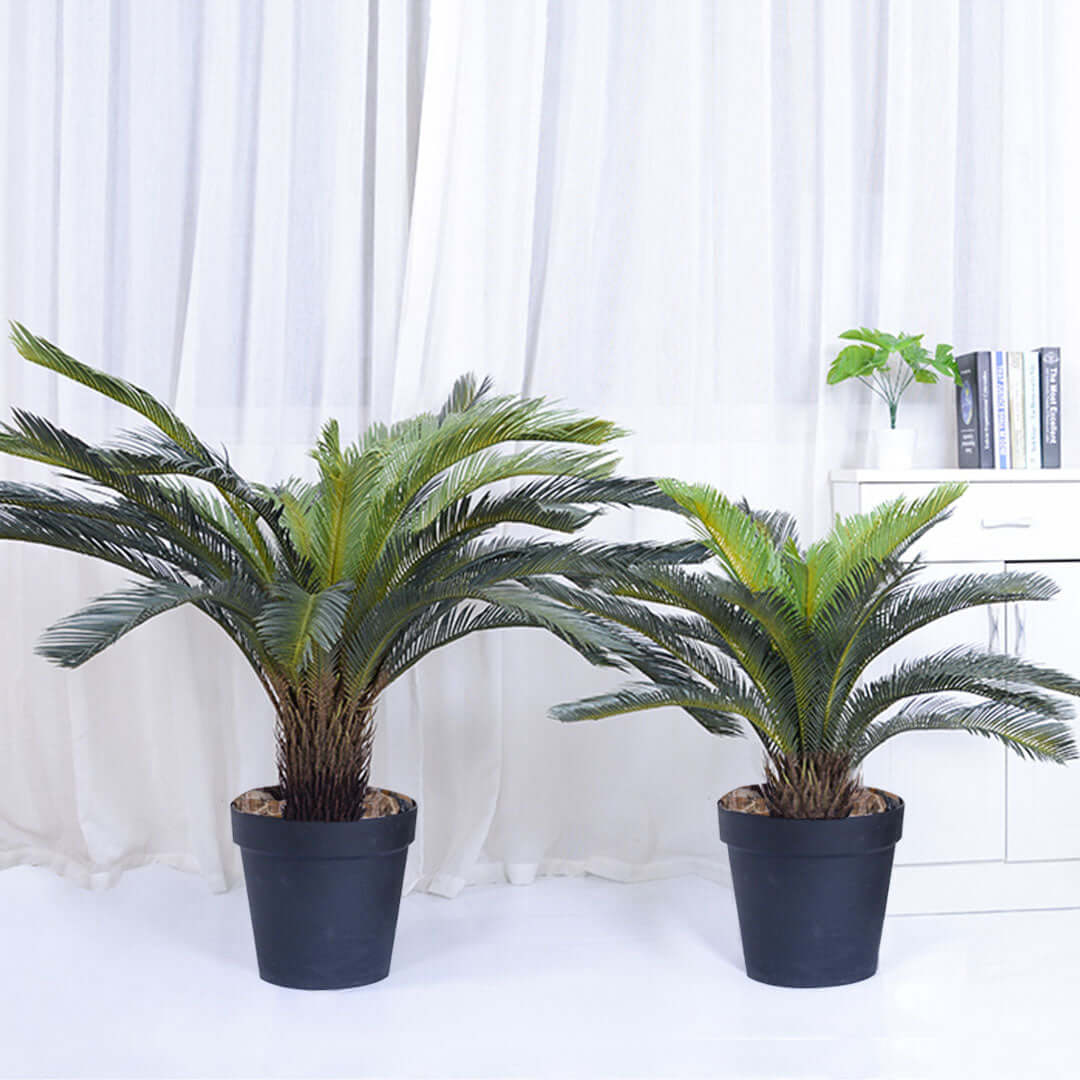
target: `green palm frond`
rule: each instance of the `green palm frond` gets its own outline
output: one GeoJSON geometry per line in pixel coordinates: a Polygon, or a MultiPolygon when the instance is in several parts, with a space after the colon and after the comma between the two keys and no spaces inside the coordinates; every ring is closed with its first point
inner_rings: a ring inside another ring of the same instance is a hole
{"type": "Polygon", "coordinates": [[[510,453],[502,453],[490,450],[476,452],[454,465],[431,486],[418,492],[414,502],[415,515],[410,524],[421,529],[432,522],[451,505],[474,492],[497,483],[525,476],[548,476],[561,477],[567,474],[597,480],[610,476],[617,462],[617,457],[604,451],[541,447],[510,453]]]}
{"type": "Polygon", "coordinates": [[[743,731],[737,715],[741,708],[756,716],[757,712],[752,703],[741,703],[731,695],[719,693],[704,686],[697,687],[681,684],[677,687],[668,687],[652,682],[638,685],[630,685],[613,692],[554,707],[551,711],[553,717],[564,722],[575,722],[601,719],[624,713],[671,707],[700,711],[706,718],[705,726],[714,734],[735,735],[743,731]]]}
{"type": "Polygon", "coordinates": [[[615,591],[653,604],[668,605],[693,613],[708,622],[714,638],[739,665],[768,705],[773,718],[772,729],[783,734],[781,743],[791,751],[799,740],[799,713],[800,688],[796,677],[802,677],[806,660],[800,653],[799,631],[786,604],[770,591],[756,593],[741,583],[716,574],[687,572],[681,569],[648,564],[639,571],[639,580],[629,587],[621,586],[615,591]]]}
{"type": "Polygon", "coordinates": [[[415,620],[388,647],[382,662],[383,676],[388,684],[398,678],[431,652],[473,633],[488,630],[543,626],[532,613],[478,601],[450,602],[429,609],[423,617],[415,620]]]}
{"type": "Polygon", "coordinates": [[[63,667],[74,668],[84,663],[129,632],[155,616],[186,604],[211,601],[242,612],[244,598],[241,590],[227,586],[211,588],[167,581],[150,581],[105,595],[79,611],[55,623],[44,632],[36,650],[38,654],[63,667]]]}
{"type": "Polygon", "coordinates": [[[199,580],[213,580],[215,570],[184,549],[135,526],[116,523],[105,519],[99,511],[90,517],[64,512],[33,508],[16,509],[0,507],[0,538],[47,546],[84,555],[119,567],[144,578],[184,582],[187,574],[199,580]]]}
{"type": "Polygon", "coordinates": [[[1078,756],[1070,724],[1058,719],[1044,719],[1028,707],[1017,706],[1010,701],[996,701],[973,705],[958,705],[946,697],[936,701],[907,707],[894,716],[876,722],[870,726],[853,748],[852,764],[857,767],[867,755],[888,739],[905,732],[934,730],[964,732],[995,739],[1023,758],[1060,763],[1073,760],[1078,756]]]}
{"type": "Polygon", "coordinates": [[[747,499],[742,499],[737,505],[739,509],[764,528],[775,548],[779,550],[787,548],[798,550],[798,527],[795,518],[787,512],[778,510],[762,510],[751,507],[747,499]]]}
{"type": "Polygon", "coordinates": [[[293,581],[284,581],[273,590],[273,598],[262,606],[255,623],[270,654],[282,664],[285,671],[295,678],[309,664],[315,649],[330,650],[338,642],[344,623],[353,587],[351,582],[341,582],[312,594],[293,581]]]}
{"type": "Polygon", "coordinates": [[[711,548],[728,574],[736,581],[752,591],[759,592],[776,587],[780,579],[780,560],[769,526],[728,499],[715,489],[704,485],[692,485],[674,480],[661,480],[658,485],[687,512],[695,531],[703,542],[711,548]]]}
{"type": "Polygon", "coordinates": [[[438,418],[440,422],[452,413],[465,411],[471,407],[479,400],[487,396],[492,388],[492,382],[489,377],[478,383],[475,374],[467,373],[458,378],[440,412],[438,418]]]}
{"type": "Polygon", "coordinates": [[[811,618],[826,609],[843,584],[864,573],[869,573],[884,561],[898,558],[930,527],[944,520],[950,507],[966,488],[961,484],[946,484],[936,488],[929,495],[913,500],[901,498],[879,506],[866,513],[837,519],[830,534],[807,550],[805,557],[809,580],[804,606],[807,616],[811,618]]]}
{"type": "Polygon", "coordinates": [[[27,360],[79,383],[141,414],[178,444],[191,453],[210,460],[209,453],[194,433],[166,406],[146,391],[132,384],[75,360],[44,339],[34,335],[18,322],[12,322],[11,327],[11,338],[19,354],[27,360]]]}
{"type": "Polygon", "coordinates": [[[283,483],[274,486],[271,490],[271,496],[281,510],[281,516],[291,545],[304,560],[310,562],[313,550],[314,538],[312,521],[316,502],[319,496],[319,490],[317,486],[294,477],[283,483]]]}
{"type": "Polygon", "coordinates": [[[1028,572],[1006,571],[995,573],[967,573],[936,581],[924,582],[908,577],[898,580],[878,598],[852,638],[846,643],[834,670],[833,712],[840,709],[869,665],[880,655],[915,632],[949,615],[979,607],[1022,601],[1041,602],[1052,599],[1058,592],[1056,585],[1044,575],[1028,572]]]}
{"type": "Polygon", "coordinates": [[[974,695],[1009,704],[1032,713],[1067,720],[1071,715],[1071,708],[1061,695],[1080,696],[1080,681],[1055,670],[1023,661],[1006,654],[992,653],[960,646],[902,662],[886,675],[860,685],[849,699],[838,727],[844,737],[851,740],[867,729],[880,715],[893,706],[912,698],[948,693],[974,695]]]}

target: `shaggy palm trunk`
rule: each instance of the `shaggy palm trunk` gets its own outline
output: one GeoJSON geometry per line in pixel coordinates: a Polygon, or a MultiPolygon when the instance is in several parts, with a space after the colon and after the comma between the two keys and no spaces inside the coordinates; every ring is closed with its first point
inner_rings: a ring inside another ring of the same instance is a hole
{"type": "Polygon", "coordinates": [[[800,819],[827,819],[848,817],[861,787],[860,777],[852,772],[851,758],[845,753],[815,752],[801,755],[771,756],[766,762],[766,781],[761,787],[762,794],[773,816],[800,819]]]}
{"type": "Polygon", "coordinates": [[[331,687],[315,693],[291,687],[280,698],[277,734],[277,761],[282,796],[285,800],[284,817],[291,820],[344,822],[358,820],[363,816],[364,800],[367,793],[374,727],[374,702],[347,703],[331,687]]]}

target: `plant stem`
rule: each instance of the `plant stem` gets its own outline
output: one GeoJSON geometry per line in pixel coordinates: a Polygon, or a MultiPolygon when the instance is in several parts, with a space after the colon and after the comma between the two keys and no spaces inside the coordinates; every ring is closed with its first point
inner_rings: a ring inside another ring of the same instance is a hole
{"type": "Polygon", "coordinates": [[[886,402],[890,399],[877,383],[864,376],[858,376],[859,380],[874,394],[886,402]]]}

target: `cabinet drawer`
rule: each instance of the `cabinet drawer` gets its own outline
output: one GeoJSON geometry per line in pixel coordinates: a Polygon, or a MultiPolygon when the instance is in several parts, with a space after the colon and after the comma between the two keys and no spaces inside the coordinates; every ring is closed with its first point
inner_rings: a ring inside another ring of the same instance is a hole
{"type": "MultiPolygon", "coordinates": [[[[1080,483],[1035,483],[982,482],[972,485],[954,505],[951,517],[928,533],[917,550],[925,559],[936,561],[979,561],[1054,560],[1076,558],[1078,553],[1077,529],[1080,524],[1080,483]]],[[[879,504],[903,496],[910,498],[928,494],[935,485],[926,484],[864,483],[860,485],[860,509],[864,512],[879,504]]]]}

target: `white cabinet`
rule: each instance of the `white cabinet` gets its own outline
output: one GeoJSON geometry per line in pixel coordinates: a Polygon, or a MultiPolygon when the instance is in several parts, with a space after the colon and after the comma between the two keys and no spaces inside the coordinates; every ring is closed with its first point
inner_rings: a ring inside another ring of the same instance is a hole
{"type": "MultiPolygon", "coordinates": [[[[1028,762],[1009,754],[1007,773],[1007,837],[1006,856],[1010,861],[1072,859],[1080,858],[1080,763],[1058,766],[1028,762]]],[[[1062,591],[1049,603],[1012,604],[1006,624],[1009,650],[1031,661],[1056,667],[1072,674],[1080,674],[1080,562],[1008,563],[1010,568],[1036,571],[1053,579],[1062,591]]]]}
{"type": "MultiPolygon", "coordinates": [[[[882,745],[865,763],[864,781],[903,796],[906,805],[903,839],[896,852],[896,864],[990,860],[1005,858],[1006,815],[1005,752],[1000,744],[964,733],[922,732],[900,735],[882,745]]],[[[867,677],[879,676],[908,656],[941,651],[964,641],[989,649],[1000,638],[1004,609],[999,607],[958,612],[911,635],[880,658],[867,672],[867,677]]],[[[991,572],[1003,570],[1003,563],[934,563],[924,571],[924,581],[973,570],[991,572]]]]}
{"type": "MultiPolygon", "coordinates": [[[[995,743],[963,733],[910,733],[885,743],[865,764],[865,780],[905,797],[905,834],[898,850],[889,912],[964,911],[1080,906],[1080,763],[1063,766],[1025,762],[995,743]]],[[[911,636],[881,659],[878,672],[907,656],[965,643],[1011,652],[1080,677],[1080,471],[914,470],[906,473],[859,470],[832,474],[833,510],[840,514],[863,512],[901,495],[918,497],[943,482],[965,481],[971,484],[948,520],[925,536],[918,552],[928,564],[926,574],[940,577],[967,571],[1035,570],[1056,581],[1062,592],[1049,603],[1001,606],[961,613],[911,636]]]]}

